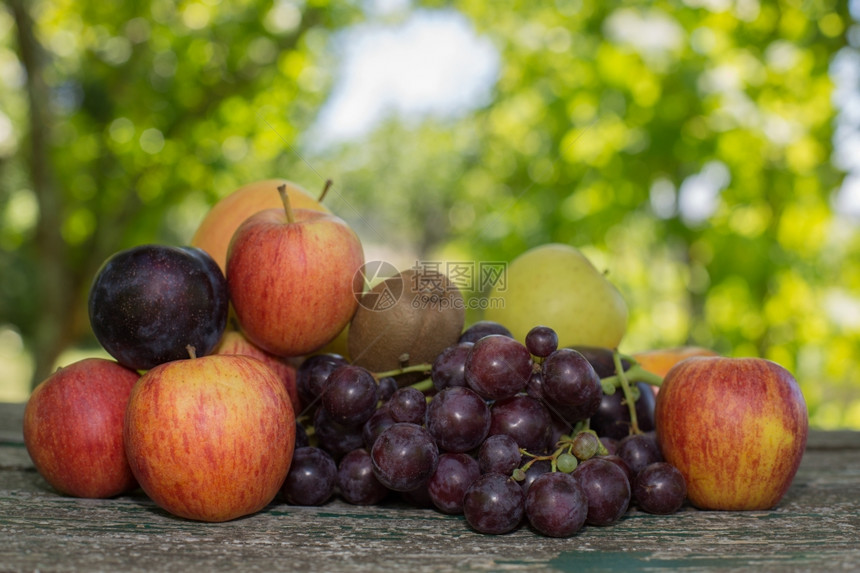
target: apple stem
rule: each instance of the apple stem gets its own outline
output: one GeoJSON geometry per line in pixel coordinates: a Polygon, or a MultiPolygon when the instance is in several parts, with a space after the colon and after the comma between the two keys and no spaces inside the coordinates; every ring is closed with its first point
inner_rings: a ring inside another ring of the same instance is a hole
{"type": "Polygon", "coordinates": [[[190,344],[186,346],[186,349],[189,355],[190,359],[195,359],[197,358],[196,349],[194,346],[190,344]]]}
{"type": "Polygon", "coordinates": [[[616,375],[618,376],[631,419],[631,430],[633,434],[637,434],[641,433],[638,422],[635,405],[635,400],[629,382],[625,373],[621,359],[621,355],[617,352],[613,352],[613,359],[616,371],[616,375]]]}
{"type": "Polygon", "coordinates": [[[333,183],[332,179],[326,179],[323,189],[317,201],[318,203],[322,203],[333,183]]]}
{"type": "Polygon", "coordinates": [[[285,184],[281,184],[277,189],[281,197],[285,212],[288,224],[292,224],[295,220],[293,210],[289,198],[285,184]]]}

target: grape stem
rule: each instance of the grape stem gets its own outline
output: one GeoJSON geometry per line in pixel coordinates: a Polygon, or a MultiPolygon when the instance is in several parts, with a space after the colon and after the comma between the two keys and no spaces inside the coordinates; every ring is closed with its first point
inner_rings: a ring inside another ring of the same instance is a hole
{"type": "MultiPolygon", "coordinates": [[[[637,363],[633,363],[629,369],[623,373],[628,382],[643,382],[653,386],[660,387],[664,379],[658,375],[646,370],[637,363]]],[[[616,388],[622,388],[621,378],[618,374],[600,379],[603,386],[611,385],[616,388]]],[[[618,365],[616,363],[616,372],[621,372],[618,365]]],[[[616,356],[622,356],[616,353],[616,356]]]]}
{"type": "MultiPolygon", "coordinates": [[[[520,481],[525,478],[525,473],[536,461],[543,460],[551,462],[551,471],[558,471],[557,464],[558,457],[565,453],[573,455],[573,442],[576,435],[583,432],[594,434],[596,437],[596,433],[592,430],[587,428],[575,430],[570,436],[563,436],[556,444],[556,448],[551,454],[543,455],[531,453],[524,449],[520,448],[520,454],[531,458],[517,470],[522,471],[520,481]]],[[[608,452],[604,444],[598,440],[598,455],[608,455],[608,452]]]]}
{"type": "Polygon", "coordinates": [[[642,433],[639,427],[635,405],[636,400],[631,389],[630,383],[624,370],[620,353],[616,352],[613,352],[613,359],[617,377],[620,383],[628,409],[631,421],[631,431],[634,435],[642,433]]]}
{"type": "Polygon", "coordinates": [[[422,380],[409,386],[413,388],[425,393],[433,389],[434,387],[432,379],[429,378],[422,380]]]}
{"type": "Polygon", "coordinates": [[[424,363],[422,364],[418,364],[381,372],[373,373],[374,377],[378,380],[387,377],[393,377],[404,374],[416,372],[429,373],[432,367],[431,364],[424,363]]]}
{"type": "Polygon", "coordinates": [[[524,472],[528,470],[536,461],[546,460],[551,461],[552,467],[552,472],[556,471],[556,461],[559,455],[563,453],[566,446],[560,441],[557,445],[557,449],[552,453],[547,455],[533,454],[522,448],[520,450],[521,455],[527,456],[531,458],[529,461],[522,465],[520,469],[524,472]]]}

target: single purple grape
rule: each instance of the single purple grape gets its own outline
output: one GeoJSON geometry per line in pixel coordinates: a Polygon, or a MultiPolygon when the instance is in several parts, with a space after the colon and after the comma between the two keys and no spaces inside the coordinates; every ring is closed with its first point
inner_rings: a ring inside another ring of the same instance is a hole
{"type": "Polygon", "coordinates": [[[549,355],[542,363],[543,384],[542,390],[549,407],[567,421],[573,423],[589,418],[596,413],[600,405],[603,393],[599,378],[591,365],[581,353],[568,348],[562,348],[549,355]]]}
{"type": "Polygon", "coordinates": [[[429,432],[423,427],[409,423],[396,423],[381,433],[372,446],[371,455],[374,474],[384,486],[394,491],[407,492],[415,489],[424,484],[436,469],[439,454],[437,446],[429,432]]]}
{"type": "Polygon", "coordinates": [[[409,422],[421,425],[424,421],[427,403],[424,394],[416,388],[410,387],[404,387],[398,389],[392,396],[388,402],[388,409],[391,416],[396,422],[409,422]]]}
{"type": "Polygon", "coordinates": [[[544,358],[548,356],[558,348],[558,335],[552,328],[545,326],[534,326],[527,334],[525,340],[525,344],[531,354],[540,358],[544,358]]]}
{"type": "Polygon", "coordinates": [[[687,493],[686,481],[680,471],[674,466],[665,462],[655,462],[640,470],[634,479],[633,490],[633,499],[638,508],[648,513],[664,515],[675,513],[684,503],[687,493]]]}
{"type": "Polygon", "coordinates": [[[634,475],[646,466],[656,462],[664,461],[658,445],[652,436],[645,434],[635,434],[626,437],[619,442],[618,448],[616,454],[625,461],[634,475]]]}
{"type": "Polygon", "coordinates": [[[360,425],[366,422],[376,410],[378,401],[378,386],[372,374],[364,368],[352,365],[347,365],[340,367],[333,371],[324,385],[321,397],[322,405],[333,421],[346,426],[360,425]]]}
{"type": "Polygon", "coordinates": [[[541,534],[552,537],[570,537],[581,529],[585,523],[588,513],[588,500],[578,480],[570,474],[559,472],[550,472],[537,477],[528,489],[525,500],[525,514],[531,526],[541,534]]]}
{"type": "Polygon", "coordinates": [[[512,338],[501,335],[490,335],[482,338],[473,345],[465,364],[465,378],[468,386],[484,398],[490,400],[499,400],[511,397],[525,389],[532,372],[532,361],[530,353],[524,345],[512,338]]]}
{"type": "Polygon", "coordinates": [[[491,422],[489,435],[506,434],[514,438],[520,447],[531,453],[542,453],[551,446],[552,419],[549,412],[541,402],[527,395],[520,394],[507,399],[496,401],[491,408],[491,422]]]}
{"type": "Polygon", "coordinates": [[[608,525],[616,522],[627,512],[631,499],[631,488],[627,477],[619,466],[612,462],[603,458],[595,457],[580,463],[572,473],[578,480],[588,500],[588,510],[587,523],[594,525],[608,525]]]}
{"type": "Polygon", "coordinates": [[[511,478],[502,474],[490,473],[483,475],[473,482],[466,492],[463,505],[464,515],[468,524],[478,532],[488,534],[503,534],[514,530],[521,522],[524,514],[525,496],[520,486],[511,478]]]}
{"type": "Polygon", "coordinates": [[[436,469],[427,484],[428,493],[434,506],[444,513],[449,514],[462,514],[465,493],[469,487],[481,474],[478,462],[469,455],[461,453],[445,453],[440,455],[436,469]]]}
{"type": "Polygon", "coordinates": [[[452,386],[441,391],[433,397],[427,408],[425,416],[425,425],[441,450],[456,453],[468,452],[479,446],[488,435],[491,419],[489,406],[477,393],[466,387],[452,386]]]}
{"type": "Polygon", "coordinates": [[[335,490],[337,467],[331,456],[321,449],[314,447],[303,447],[295,450],[293,456],[289,471],[284,482],[281,487],[280,494],[290,505],[313,506],[322,505],[331,497],[335,490]]]}
{"type": "Polygon", "coordinates": [[[496,434],[488,437],[479,448],[478,455],[478,461],[481,473],[498,473],[506,475],[510,475],[520,464],[522,456],[517,443],[511,436],[504,434],[496,434]]]}
{"type": "Polygon", "coordinates": [[[389,490],[380,483],[373,472],[370,455],[364,448],[359,448],[348,453],[339,461],[337,477],[337,484],[341,497],[349,503],[357,505],[372,505],[380,502],[388,495],[389,490]]]}

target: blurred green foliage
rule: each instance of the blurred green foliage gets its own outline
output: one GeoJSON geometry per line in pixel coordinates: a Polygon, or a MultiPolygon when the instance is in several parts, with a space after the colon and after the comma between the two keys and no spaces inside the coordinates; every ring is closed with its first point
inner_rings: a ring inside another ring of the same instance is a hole
{"type": "Polygon", "coordinates": [[[553,240],[579,246],[620,287],[631,308],[630,330],[622,349],[629,352],[683,344],[708,346],[728,355],[764,356],[782,363],[800,379],[814,426],[860,428],[860,379],[856,369],[860,324],[850,317],[860,291],[860,236],[856,223],[833,211],[833,197],[844,176],[831,162],[836,114],[830,69],[853,24],[846,3],[833,0],[604,2],[599,0],[423,2],[422,10],[460,10],[500,53],[501,69],[489,103],[450,119],[402,122],[394,117],[361,141],[319,149],[304,138],[336,80],[332,37],[367,17],[358,3],[342,1],[146,1],[104,6],[60,0],[5,0],[0,20],[0,109],[16,128],[9,142],[0,142],[0,324],[13,324],[37,359],[36,378],[50,370],[63,348],[91,342],[84,308],[89,281],[102,260],[115,250],[143,242],[187,243],[206,206],[245,182],[279,176],[313,189],[329,177],[337,183],[329,206],[355,226],[368,245],[395,244],[410,257],[443,260],[508,260],[532,246],[553,240]],[[43,52],[30,64],[22,50],[28,32],[43,52]],[[33,26],[22,33],[22,13],[32,15],[33,26]],[[34,176],[34,160],[42,151],[47,159],[34,176]],[[33,125],[33,106],[41,106],[42,123],[33,125]]]}

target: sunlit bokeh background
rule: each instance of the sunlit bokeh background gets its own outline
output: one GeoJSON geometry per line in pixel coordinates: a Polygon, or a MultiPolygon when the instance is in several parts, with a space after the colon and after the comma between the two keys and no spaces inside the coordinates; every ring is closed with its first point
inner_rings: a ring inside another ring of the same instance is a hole
{"type": "Polygon", "coordinates": [[[406,0],[144,0],[129,3],[7,0],[0,4],[0,401],[25,401],[32,385],[63,364],[85,356],[104,355],[92,338],[85,308],[90,281],[103,260],[117,250],[148,242],[187,244],[209,205],[243,184],[273,177],[288,178],[315,192],[330,178],[336,183],[325,202],[358,231],[369,259],[384,259],[403,269],[417,262],[507,261],[530,247],[553,240],[578,246],[619,286],[632,311],[623,352],[690,344],[709,347],[729,356],[763,356],[785,365],[800,380],[814,427],[860,427],[860,0],[673,0],[624,3],[599,0],[422,2],[406,0]]]}

